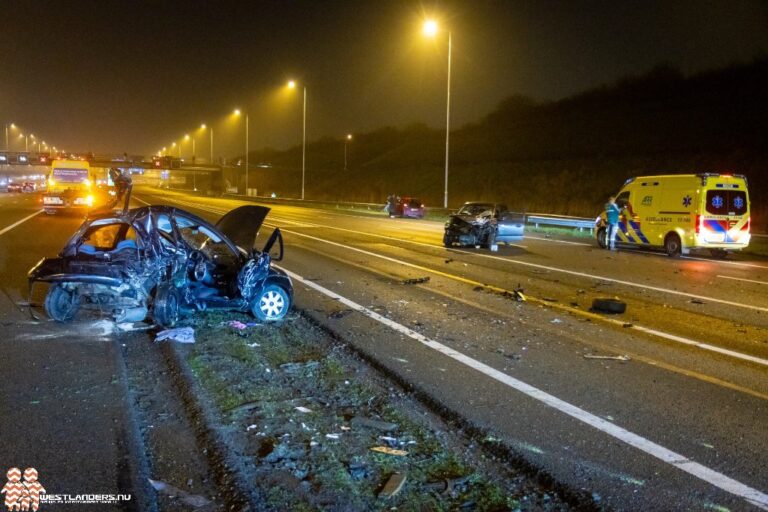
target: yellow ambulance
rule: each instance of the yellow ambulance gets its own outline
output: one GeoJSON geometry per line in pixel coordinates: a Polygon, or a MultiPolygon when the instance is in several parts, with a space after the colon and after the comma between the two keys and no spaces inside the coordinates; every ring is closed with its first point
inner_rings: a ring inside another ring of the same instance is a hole
{"type": "MultiPolygon", "coordinates": [[[[629,178],[616,195],[616,202],[622,210],[616,242],[620,244],[664,249],[671,257],[689,254],[691,250],[708,249],[714,257],[723,258],[730,252],[746,248],[750,241],[750,206],[746,176],[740,175],[709,173],[700,174],[648,176],[629,178]]],[[[606,215],[603,211],[598,218],[596,235],[599,246],[606,248],[606,215]]]]}

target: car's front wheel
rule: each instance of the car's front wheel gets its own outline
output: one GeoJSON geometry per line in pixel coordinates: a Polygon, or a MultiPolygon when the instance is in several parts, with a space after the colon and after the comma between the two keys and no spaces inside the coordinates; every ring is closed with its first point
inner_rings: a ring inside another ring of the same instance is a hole
{"type": "Polygon", "coordinates": [[[284,319],[290,309],[291,299],[285,289],[275,284],[271,284],[264,287],[260,293],[254,298],[251,304],[251,310],[254,316],[259,320],[265,322],[272,322],[284,319]]]}
{"type": "Polygon", "coordinates": [[[604,227],[600,227],[597,232],[596,237],[599,248],[605,249],[608,247],[607,234],[607,229],[604,227]]]}
{"type": "Polygon", "coordinates": [[[72,320],[78,311],[80,306],[76,291],[65,288],[63,284],[53,284],[50,288],[46,296],[44,304],[45,310],[49,317],[58,322],[68,322],[72,320]]]}
{"type": "Polygon", "coordinates": [[[162,285],[157,287],[153,303],[152,316],[156,324],[164,328],[171,328],[175,326],[179,319],[180,299],[179,293],[175,287],[168,285],[162,285]]]}

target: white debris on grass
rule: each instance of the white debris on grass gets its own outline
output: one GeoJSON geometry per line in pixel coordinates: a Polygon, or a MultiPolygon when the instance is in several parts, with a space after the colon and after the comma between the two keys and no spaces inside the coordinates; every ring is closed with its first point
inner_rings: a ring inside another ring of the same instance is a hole
{"type": "Polygon", "coordinates": [[[180,328],[168,329],[159,332],[156,336],[155,341],[158,342],[164,340],[168,340],[175,341],[180,343],[189,344],[195,343],[194,330],[192,327],[184,327],[180,328]]]}
{"type": "Polygon", "coordinates": [[[302,406],[298,406],[294,408],[301,413],[311,413],[312,411],[312,410],[306,407],[302,406]]]}

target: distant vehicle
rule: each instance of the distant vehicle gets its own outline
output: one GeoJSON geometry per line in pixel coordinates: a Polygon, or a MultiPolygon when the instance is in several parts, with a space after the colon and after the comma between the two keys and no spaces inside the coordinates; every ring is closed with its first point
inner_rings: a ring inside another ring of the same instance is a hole
{"type": "Polygon", "coordinates": [[[8,162],[8,158],[7,155],[0,155],[0,164],[4,164],[8,162]]]}
{"type": "Polygon", "coordinates": [[[46,191],[43,195],[43,204],[46,214],[54,214],[59,211],[75,211],[80,210],[85,212],[97,205],[96,197],[92,189],[95,179],[88,162],[80,160],[54,160],[51,165],[51,170],[48,177],[46,191]]]}
{"type": "Polygon", "coordinates": [[[21,188],[21,192],[32,193],[30,192],[35,192],[37,189],[37,184],[34,182],[30,181],[26,181],[22,183],[21,188]]]}
{"type": "Polygon", "coordinates": [[[22,192],[23,186],[24,185],[20,182],[9,182],[7,186],[7,191],[10,192],[22,192]]]}
{"type": "MultiPolygon", "coordinates": [[[[616,203],[623,209],[616,241],[622,245],[664,249],[670,257],[675,257],[700,249],[708,249],[714,257],[723,258],[731,251],[737,251],[747,247],[750,241],[750,205],[746,178],[741,175],[711,173],[649,176],[629,178],[616,196],[616,203]]],[[[597,219],[597,241],[600,247],[606,248],[606,218],[604,210],[597,219]]]]}
{"type": "Polygon", "coordinates": [[[417,218],[423,218],[425,213],[425,208],[420,199],[407,196],[395,201],[394,207],[390,211],[390,216],[417,218]]]}
{"type": "Polygon", "coordinates": [[[505,204],[496,203],[466,202],[456,213],[451,215],[445,225],[443,242],[446,248],[454,245],[484,247],[494,250],[499,242],[507,244],[520,241],[524,239],[525,215],[521,213],[510,212],[505,204]]]}
{"type": "Polygon", "coordinates": [[[30,295],[35,282],[50,283],[44,304],[47,314],[58,322],[72,321],[79,310],[85,308],[108,313],[118,322],[139,322],[149,316],[154,323],[162,327],[173,327],[182,315],[214,309],[250,312],[261,321],[278,321],[284,319],[292,305],[293,289],[290,277],[270,263],[283,258],[283,242],[279,229],[275,229],[261,251],[255,248],[256,236],[270,208],[248,204],[232,210],[213,225],[189,212],[171,206],[149,206],[127,209],[130,193],[129,187],[122,212],[111,211],[88,218],[70,239],[57,257],[44,259],[29,271],[30,295]]]}

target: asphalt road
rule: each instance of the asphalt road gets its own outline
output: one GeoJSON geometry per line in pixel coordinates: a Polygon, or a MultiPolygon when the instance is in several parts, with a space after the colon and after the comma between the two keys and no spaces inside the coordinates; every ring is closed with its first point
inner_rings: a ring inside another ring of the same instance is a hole
{"type": "MultiPolygon", "coordinates": [[[[501,247],[499,251],[446,249],[441,246],[442,224],[275,205],[267,221],[283,230],[287,248],[282,266],[295,274],[296,304],[394,374],[520,454],[525,459],[575,489],[590,492],[600,504],[622,510],[718,509],[743,510],[767,508],[768,388],[768,260],[717,261],[705,258],[670,259],[663,255],[629,251],[607,252],[582,239],[549,239],[531,235],[518,245],[501,247]],[[588,312],[593,298],[616,296],[628,303],[627,313],[612,317],[588,312]],[[520,303],[502,294],[521,287],[529,301],[520,303]],[[590,356],[628,356],[630,360],[595,359],[590,356]],[[431,278],[421,284],[403,284],[404,279],[431,278]]],[[[25,271],[44,255],[55,255],[80,219],[37,215],[0,235],[0,272],[3,277],[0,319],[15,330],[15,343],[0,344],[0,359],[20,343],[35,347],[22,326],[24,315],[14,306],[26,293],[25,271]]],[[[199,198],[148,190],[135,192],[137,203],[171,203],[213,220],[241,202],[233,200],[199,198]]],[[[36,211],[31,196],[0,197],[0,231],[36,211]]]]}

